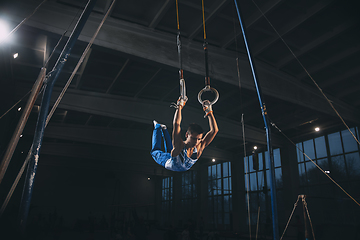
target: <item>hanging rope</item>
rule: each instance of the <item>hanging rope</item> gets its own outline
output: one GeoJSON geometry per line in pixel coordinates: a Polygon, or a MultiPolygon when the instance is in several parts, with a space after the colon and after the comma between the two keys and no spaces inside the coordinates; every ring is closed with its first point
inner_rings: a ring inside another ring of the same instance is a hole
{"type": "Polygon", "coordinates": [[[215,104],[218,100],[219,99],[219,95],[218,91],[210,86],[210,81],[208,65],[208,54],[206,37],[205,22],[205,15],[204,4],[204,0],[202,0],[202,9],[203,23],[204,37],[204,41],[203,45],[205,56],[205,86],[198,94],[198,100],[203,106],[203,102],[206,100],[202,100],[202,94],[205,92],[210,91],[215,93],[215,98],[212,102],[211,100],[210,102],[211,105],[215,104]]]}
{"type": "Polygon", "coordinates": [[[178,0],[176,0],[176,5],[177,23],[177,47],[179,63],[179,70],[180,88],[180,98],[184,100],[187,100],[186,91],[185,82],[183,74],[182,60],[181,49],[181,37],[180,28],[179,17],[179,13],[178,0]]]}

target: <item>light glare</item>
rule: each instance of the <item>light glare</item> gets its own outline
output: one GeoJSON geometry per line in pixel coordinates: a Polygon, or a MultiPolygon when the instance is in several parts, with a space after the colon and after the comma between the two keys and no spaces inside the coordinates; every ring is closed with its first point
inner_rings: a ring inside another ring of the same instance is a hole
{"type": "Polygon", "coordinates": [[[18,56],[18,53],[16,53],[13,55],[13,56],[15,60],[18,56]]]}
{"type": "Polygon", "coordinates": [[[212,162],[215,162],[215,159],[212,159],[212,162]]]}
{"type": "Polygon", "coordinates": [[[5,39],[9,33],[8,27],[6,23],[5,22],[5,21],[0,20],[0,42],[4,40],[5,40],[5,39]]]}
{"type": "Polygon", "coordinates": [[[316,132],[320,131],[320,129],[321,128],[317,127],[315,129],[316,132]]]}
{"type": "Polygon", "coordinates": [[[254,146],[253,149],[256,150],[257,150],[257,146],[254,146]]]}

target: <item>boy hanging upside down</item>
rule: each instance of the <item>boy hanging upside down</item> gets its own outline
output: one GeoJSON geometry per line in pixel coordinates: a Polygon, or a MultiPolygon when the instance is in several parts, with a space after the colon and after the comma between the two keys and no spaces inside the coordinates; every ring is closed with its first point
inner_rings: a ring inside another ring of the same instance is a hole
{"type": "Polygon", "coordinates": [[[181,137],[181,128],[180,126],[182,118],[181,112],[187,100],[179,98],[176,105],[176,110],[174,115],[172,141],[170,140],[170,136],[165,125],[154,122],[154,127],[152,139],[152,146],[151,155],[157,163],[169,170],[176,171],[187,171],[194,165],[201,155],[205,147],[206,147],[211,143],[218,131],[218,127],[212,110],[212,106],[208,100],[203,101],[203,108],[209,121],[210,130],[203,137],[203,129],[199,125],[194,123],[190,124],[185,135],[186,140],[184,142],[181,137]],[[165,152],[161,150],[161,142],[163,137],[164,139],[165,152]]]}

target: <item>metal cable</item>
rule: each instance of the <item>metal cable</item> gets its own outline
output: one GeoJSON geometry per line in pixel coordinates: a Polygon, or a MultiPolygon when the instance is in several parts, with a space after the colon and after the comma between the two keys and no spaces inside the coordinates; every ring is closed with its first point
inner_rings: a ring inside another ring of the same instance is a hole
{"type": "Polygon", "coordinates": [[[252,1],[257,8],[261,13],[262,15],[273,29],[288,49],[293,56],[303,69],[315,85],[326,100],[339,118],[340,118],[341,121],[345,126],[359,145],[360,145],[360,143],[359,141],[346,123],[339,113],[335,108],[332,103],[328,98],[320,87],[305,67],[297,57],[294,53],[289,46],[281,36],[265,15],[254,1],[255,0],[252,0],[252,1]]]}
{"type": "Polygon", "coordinates": [[[275,127],[281,134],[297,148],[304,156],[308,159],[323,173],[337,186],[351,199],[359,206],[360,206],[360,203],[359,203],[348,193],[334,180],[315,162],[305,153],[288,137],[272,122],[271,121],[271,125],[275,127]]]}

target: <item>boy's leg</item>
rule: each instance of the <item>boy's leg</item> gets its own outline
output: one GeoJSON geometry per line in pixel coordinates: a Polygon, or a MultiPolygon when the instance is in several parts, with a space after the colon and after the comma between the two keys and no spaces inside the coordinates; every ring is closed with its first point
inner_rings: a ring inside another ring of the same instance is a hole
{"type": "Polygon", "coordinates": [[[154,129],[153,132],[152,141],[152,145],[151,154],[154,160],[160,165],[164,167],[167,160],[171,158],[171,157],[170,153],[163,152],[161,149],[161,144],[162,136],[164,135],[163,130],[160,124],[156,124],[154,129]]]}
{"type": "Polygon", "coordinates": [[[173,148],[172,141],[170,135],[167,130],[168,129],[162,129],[162,135],[164,139],[165,152],[170,153],[173,148]]]}
{"type": "Polygon", "coordinates": [[[162,129],[160,125],[161,124],[156,124],[154,130],[153,129],[152,142],[152,150],[150,151],[161,150],[161,146],[162,134],[163,136],[162,131],[162,129]]]}

